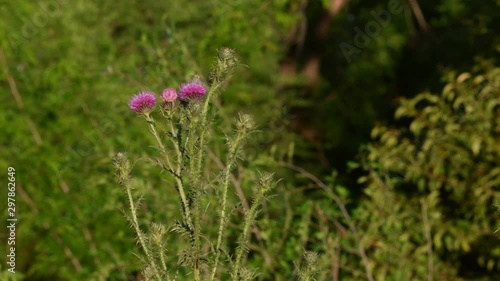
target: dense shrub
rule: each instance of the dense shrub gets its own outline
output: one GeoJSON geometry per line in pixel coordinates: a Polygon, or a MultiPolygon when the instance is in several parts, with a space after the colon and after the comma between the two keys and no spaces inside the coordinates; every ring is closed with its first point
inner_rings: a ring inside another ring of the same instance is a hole
{"type": "Polygon", "coordinates": [[[358,210],[370,249],[370,255],[376,262],[374,267],[380,280],[422,280],[428,274],[433,274],[436,278],[444,280],[456,280],[460,277],[467,278],[498,278],[500,249],[493,233],[498,225],[498,217],[495,206],[500,200],[500,121],[500,69],[495,68],[481,74],[462,73],[455,78],[452,74],[441,95],[423,93],[412,99],[403,99],[396,113],[396,117],[410,125],[396,128],[377,126],[371,131],[376,142],[367,147],[363,164],[369,174],[360,181],[367,182],[368,186],[365,191],[367,198],[358,210]],[[487,274],[483,276],[471,276],[471,268],[483,268],[487,274]]]}

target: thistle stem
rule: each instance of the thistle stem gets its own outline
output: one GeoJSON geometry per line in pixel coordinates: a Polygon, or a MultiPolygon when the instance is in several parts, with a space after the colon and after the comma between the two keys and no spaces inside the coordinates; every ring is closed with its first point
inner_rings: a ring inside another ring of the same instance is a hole
{"type": "Polygon", "coordinates": [[[156,277],[159,281],[163,280],[162,279],[157,266],[150,251],[146,244],[144,236],[141,230],[140,229],[137,217],[136,211],[136,207],[131,193],[131,189],[128,183],[126,183],[125,186],[126,189],[131,211],[132,219],[132,223],[134,228],[136,232],[140,243],[144,251],[149,262],[152,267],[156,277]]]}
{"type": "MultiPolygon", "coordinates": [[[[199,263],[200,249],[200,235],[201,237],[199,222],[199,207],[197,202],[198,198],[197,183],[194,181],[193,186],[195,189],[193,194],[194,198],[194,209],[195,210],[191,211],[186,199],[185,207],[189,212],[189,218],[186,222],[190,227],[193,232],[193,236],[195,252],[194,271],[194,280],[199,281],[200,279],[199,263]]],[[[183,156],[181,148],[181,144],[175,139],[173,143],[176,153],[178,160],[176,171],[177,174],[180,175],[182,167],[182,162],[183,156]]],[[[176,135],[176,131],[172,122],[170,122],[170,127],[171,133],[174,137],[176,135]]],[[[184,190],[182,190],[182,195],[180,195],[185,197],[184,190]]]]}
{"type": "Polygon", "coordinates": [[[220,84],[213,84],[210,89],[205,100],[205,102],[202,111],[201,118],[201,125],[200,127],[201,129],[199,147],[197,161],[196,172],[196,176],[197,178],[201,171],[202,160],[203,156],[203,150],[205,143],[205,137],[207,129],[207,118],[209,106],[210,103],[213,95],[217,90],[218,89],[220,84]]]}
{"type": "Polygon", "coordinates": [[[215,277],[220,257],[223,237],[223,232],[226,225],[227,220],[226,216],[227,194],[229,186],[230,177],[231,171],[234,165],[236,157],[236,153],[240,142],[243,137],[242,133],[239,132],[234,143],[233,144],[230,150],[229,157],[228,161],[226,165],[223,185],[222,206],[221,214],[220,218],[218,236],[216,248],[216,255],[213,269],[212,270],[211,280],[213,281],[215,277]]]}
{"type": "Polygon", "coordinates": [[[245,218],[245,222],[243,231],[241,234],[239,241],[239,246],[237,250],[236,257],[233,270],[233,280],[239,280],[239,275],[242,259],[245,251],[246,245],[248,242],[248,236],[250,228],[252,225],[259,206],[260,202],[264,196],[263,192],[261,191],[258,196],[256,200],[252,205],[245,218]]]}
{"type": "MultiPolygon", "coordinates": [[[[181,152],[178,144],[174,140],[174,146],[178,157],[178,161],[174,176],[178,188],[177,189],[179,193],[181,200],[184,218],[187,224],[192,231],[193,227],[191,217],[191,213],[189,205],[187,201],[187,198],[185,194],[184,187],[181,177],[181,167],[180,162],[182,158],[181,152]]],[[[147,113],[145,116],[150,128],[151,133],[153,134],[157,142],[162,154],[164,155],[168,165],[172,172],[174,171],[173,166],[170,161],[168,154],[165,147],[162,142],[156,130],[154,125],[155,123],[153,118],[147,113]]]]}
{"type": "MultiPolygon", "coordinates": [[[[198,192],[200,180],[201,169],[203,157],[203,151],[205,144],[205,139],[207,128],[207,116],[210,102],[213,95],[218,88],[218,84],[214,84],[210,89],[205,100],[201,115],[200,127],[200,138],[198,150],[198,154],[196,158],[196,168],[190,163],[191,170],[193,177],[193,187],[196,189],[193,193],[194,199],[193,201],[195,205],[194,208],[195,213],[193,214],[195,222],[194,223],[194,238],[195,250],[194,273],[194,277],[196,281],[200,280],[199,273],[199,257],[201,249],[200,246],[200,239],[201,233],[199,220],[201,215],[200,212],[199,192],[198,192]]],[[[192,143],[195,140],[191,140],[192,143]]],[[[190,161],[194,161],[193,159],[190,161]]]]}

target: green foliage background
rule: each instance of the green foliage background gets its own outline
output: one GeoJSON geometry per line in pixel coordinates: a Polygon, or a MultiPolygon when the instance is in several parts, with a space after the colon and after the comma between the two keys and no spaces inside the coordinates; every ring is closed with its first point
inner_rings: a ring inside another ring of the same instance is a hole
{"type": "MultiPolygon", "coordinates": [[[[500,276],[500,243],[493,233],[500,222],[495,204],[499,204],[500,102],[498,59],[500,48],[499,1],[447,0],[418,2],[430,28],[424,32],[404,0],[405,13],[397,14],[349,64],[338,47],[341,42],[352,44],[359,28],[374,20],[371,12],[385,10],[389,1],[350,1],[325,24],[331,1],[270,0],[266,1],[131,1],[123,2],[45,0],[41,1],[0,1],[0,39],[1,53],[0,170],[16,167],[18,219],[16,275],[8,274],[5,262],[0,263],[0,280],[134,280],[141,269],[133,234],[121,213],[125,200],[113,177],[112,156],[123,150],[139,160],[153,152],[152,142],[143,125],[127,108],[128,97],[144,88],[157,92],[190,79],[194,74],[207,75],[219,47],[235,48],[242,63],[217,105],[218,127],[214,131],[213,156],[206,170],[219,170],[217,159],[224,161],[222,131],[227,130],[237,112],[252,113],[261,130],[247,145],[247,159],[234,176],[249,201],[255,170],[273,170],[282,180],[258,219],[259,234],[253,237],[249,264],[260,272],[258,280],[291,280],[304,249],[319,252],[317,280],[364,280],[368,274],[360,251],[362,247],[375,280],[427,280],[430,267],[435,280],[497,280],[500,276]],[[313,57],[321,58],[315,84],[304,71],[313,57]],[[350,219],[343,214],[336,198],[346,205],[350,219]],[[291,61],[296,69],[289,75],[283,68],[291,61]],[[319,29],[326,24],[326,37],[317,36],[319,29]]],[[[141,159],[133,169],[145,198],[141,213],[143,221],[172,222],[179,212],[156,168],[141,159]]],[[[5,228],[0,229],[0,256],[7,254],[5,228]]],[[[236,207],[232,220],[238,220],[242,214],[236,207]]],[[[232,193],[232,201],[237,205],[242,198],[232,193]]],[[[206,224],[215,226],[216,218],[207,218],[206,224]]],[[[1,203],[2,219],[6,214],[5,204],[1,203]]],[[[169,243],[175,253],[175,237],[169,243]]],[[[6,199],[6,187],[0,193],[6,199]]],[[[170,256],[173,265],[178,257],[170,256]]]]}

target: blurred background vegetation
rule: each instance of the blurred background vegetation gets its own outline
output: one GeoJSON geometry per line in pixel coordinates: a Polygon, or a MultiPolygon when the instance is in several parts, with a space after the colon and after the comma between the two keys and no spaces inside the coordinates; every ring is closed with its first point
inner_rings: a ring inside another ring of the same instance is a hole
{"type": "MultiPolygon", "coordinates": [[[[18,216],[16,275],[8,274],[5,262],[0,263],[0,280],[136,280],[141,265],[135,254],[135,239],[120,210],[124,207],[124,195],[113,178],[112,157],[121,150],[139,160],[154,151],[143,123],[127,109],[128,97],[145,88],[159,93],[163,88],[175,86],[197,74],[206,76],[219,47],[235,48],[242,63],[216,106],[220,131],[227,130],[238,111],[254,115],[261,132],[247,144],[247,159],[235,174],[233,200],[244,208],[252,193],[252,170],[271,170],[282,180],[261,214],[251,242],[250,266],[259,270],[258,280],[293,280],[295,264],[299,264],[304,249],[320,253],[317,280],[500,280],[500,242],[494,232],[500,224],[496,204],[500,204],[500,71],[497,67],[500,53],[500,1],[444,0],[433,1],[351,0],[128,1],[124,2],[43,0],[39,1],[0,1],[1,133],[0,167],[6,176],[8,166],[16,167],[18,216]],[[392,2],[400,3],[402,12],[394,13],[364,47],[355,44],[359,31],[377,23],[376,14],[388,10],[392,2]],[[344,42],[358,49],[347,59],[340,46],[344,42]]],[[[134,172],[146,197],[140,214],[145,221],[173,222],[178,209],[156,168],[146,161],[138,160],[134,172]]],[[[223,159],[223,134],[215,135],[206,169],[218,169],[223,159]]],[[[6,230],[2,226],[0,255],[7,256],[6,230]]],[[[1,203],[2,218],[6,218],[6,204],[1,203]]],[[[6,198],[7,188],[1,188],[1,198],[6,198]]],[[[242,214],[236,210],[232,219],[237,220],[242,214]]],[[[215,227],[216,217],[205,222],[215,227]]],[[[175,250],[175,239],[168,242],[175,250]]],[[[173,265],[178,257],[170,256],[173,265]]]]}

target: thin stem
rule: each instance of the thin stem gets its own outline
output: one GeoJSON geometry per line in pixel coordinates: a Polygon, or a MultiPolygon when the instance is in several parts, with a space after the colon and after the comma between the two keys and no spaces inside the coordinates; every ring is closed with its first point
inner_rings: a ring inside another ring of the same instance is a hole
{"type": "Polygon", "coordinates": [[[162,245],[160,245],[160,258],[162,265],[162,267],[165,272],[167,272],[167,268],[164,255],[164,249],[162,245]]]}
{"type": "Polygon", "coordinates": [[[192,208],[193,223],[194,235],[194,276],[195,280],[199,280],[200,270],[201,242],[201,228],[200,221],[201,215],[200,188],[201,190],[200,181],[200,174],[196,170],[195,162],[194,157],[196,153],[195,150],[195,143],[196,139],[195,137],[198,123],[196,118],[190,120],[188,129],[188,133],[186,139],[186,144],[189,157],[190,160],[189,163],[191,175],[191,180],[192,188],[191,192],[192,208]]]}
{"type": "MultiPolygon", "coordinates": [[[[254,233],[256,238],[258,241],[260,246],[260,250],[265,260],[266,266],[271,266],[273,259],[264,245],[264,240],[263,242],[262,234],[259,229],[257,225],[252,226],[252,232],[254,233]]],[[[235,177],[232,172],[230,175],[232,183],[235,189],[236,193],[240,200],[243,207],[243,212],[247,212],[250,208],[248,201],[245,196],[242,189],[240,180],[235,177]]],[[[214,152],[207,148],[208,155],[216,164],[221,170],[225,170],[225,166],[220,159],[216,156],[214,152]]],[[[280,241],[285,241],[284,239],[280,241]]]]}
{"type": "Polygon", "coordinates": [[[223,237],[223,232],[226,226],[227,218],[226,219],[227,194],[229,186],[231,171],[235,163],[236,155],[237,150],[240,142],[243,137],[242,133],[240,131],[237,135],[236,139],[231,148],[229,154],[229,158],[224,171],[223,191],[222,198],[222,207],[219,225],[218,237],[217,241],[216,250],[216,255],[214,265],[212,272],[211,279],[209,280],[214,280],[216,274],[221,252],[221,249],[223,237]]]}
{"type": "MultiPolygon", "coordinates": [[[[23,112],[25,108],[23,100],[18,90],[15,79],[10,73],[9,68],[5,54],[2,48],[0,48],[0,61],[5,75],[10,88],[10,90],[16,101],[18,108],[23,112]]],[[[26,113],[25,119],[28,126],[33,136],[34,140],[37,145],[42,145],[43,142],[40,134],[32,120],[29,117],[26,113]]]]}
{"type": "MultiPolygon", "coordinates": [[[[241,234],[240,239],[240,244],[237,250],[234,268],[233,271],[233,280],[238,280],[239,278],[239,274],[242,260],[244,252],[245,252],[245,245],[244,245],[248,240],[248,236],[249,230],[253,222],[253,220],[257,211],[258,205],[259,205],[257,201],[252,205],[252,206],[248,213],[247,214],[243,231],[241,234]]],[[[263,195],[259,194],[259,197],[263,197],[263,195]]]]}
{"type": "MultiPolygon", "coordinates": [[[[66,245],[64,243],[60,237],[56,234],[53,234],[52,236],[58,245],[62,247],[66,256],[71,261],[77,272],[81,272],[83,269],[79,260],[78,259],[73,253],[70,248],[66,245]]],[[[44,228],[48,230],[50,228],[46,225],[44,225],[44,228]]]]}
{"type": "Polygon", "coordinates": [[[201,123],[200,130],[201,128],[199,147],[197,160],[196,173],[195,175],[197,178],[201,171],[202,162],[204,145],[205,145],[205,138],[207,130],[207,116],[210,102],[213,95],[217,90],[219,88],[220,84],[213,84],[210,89],[205,100],[201,116],[201,123]]]}
{"type": "MultiPolygon", "coordinates": [[[[195,203],[193,210],[191,210],[186,199],[185,207],[189,214],[188,220],[186,222],[190,227],[193,231],[193,236],[195,252],[194,271],[194,280],[199,281],[200,279],[199,265],[200,247],[200,239],[201,233],[199,223],[199,203],[197,202],[198,198],[198,191],[196,188],[197,183],[193,183],[194,191],[193,197],[195,203]]],[[[176,170],[176,174],[180,175],[182,171],[182,165],[183,155],[181,145],[178,141],[177,136],[172,141],[175,149],[178,160],[176,170]]],[[[170,127],[170,131],[172,136],[176,136],[181,133],[176,131],[174,127],[173,122],[169,122],[170,127]]],[[[182,196],[186,198],[183,188],[182,190],[182,196]]],[[[186,143],[190,140],[186,139],[186,143]]],[[[179,178],[179,180],[182,185],[182,182],[179,178]]],[[[189,129],[192,131],[193,127],[189,129]]]]}
{"type": "Polygon", "coordinates": [[[333,281],[338,281],[339,279],[338,275],[339,275],[340,264],[339,262],[340,256],[340,252],[341,248],[338,242],[340,235],[336,235],[336,239],[335,241],[332,239],[328,225],[328,220],[324,211],[316,205],[316,211],[318,215],[320,222],[320,229],[324,234],[326,238],[326,242],[327,252],[328,256],[330,256],[331,264],[331,274],[333,281]]]}
{"type": "Polygon", "coordinates": [[[160,258],[162,265],[162,267],[166,275],[167,281],[171,281],[170,276],[168,272],[168,269],[166,264],[164,250],[163,245],[160,244],[160,258]]]}
{"type": "Polygon", "coordinates": [[[247,248],[247,245],[249,238],[250,229],[255,221],[258,211],[259,207],[265,199],[265,195],[270,189],[271,182],[261,180],[260,182],[259,191],[253,202],[249,211],[245,215],[245,219],[243,231],[240,236],[238,243],[238,247],[236,251],[236,258],[234,264],[232,275],[233,280],[239,280],[242,261],[247,248]]]}
{"type": "Polygon", "coordinates": [[[309,281],[310,279],[311,271],[310,273],[310,269],[311,268],[307,267],[305,272],[303,273],[303,277],[299,280],[304,281],[309,281]]]}
{"type": "Polygon", "coordinates": [[[3,70],[7,79],[11,92],[15,99],[17,104],[18,108],[22,110],[25,106],[22,98],[17,88],[17,85],[12,75],[11,77],[9,70],[6,57],[2,48],[0,48],[0,62],[1,60],[3,66],[3,70]]]}
{"type": "MultiPolygon", "coordinates": [[[[340,198],[333,193],[329,187],[315,176],[306,170],[302,168],[292,164],[283,162],[282,165],[291,169],[299,172],[312,181],[319,187],[327,192],[333,199],[341,211],[344,217],[348,223],[350,231],[358,237],[358,232],[356,227],[345,206],[340,198]]],[[[361,242],[362,241],[358,241],[358,250],[365,268],[366,277],[370,281],[375,281],[370,267],[369,260],[367,256],[364,248],[361,242]]]]}
{"type": "Polygon", "coordinates": [[[131,189],[128,183],[126,183],[125,186],[127,193],[127,194],[129,201],[132,218],[132,224],[137,234],[140,243],[157,278],[160,281],[162,280],[161,276],[155,262],[154,261],[153,257],[146,244],[144,236],[141,230],[140,229],[136,213],[136,207],[131,193],[131,189]]]}
{"type": "MultiPolygon", "coordinates": [[[[198,151],[196,167],[191,164],[190,166],[193,177],[193,186],[195,189],[193,193],[193,198],[195,213],[193,214],[195,222],[194,225],[195,258],[194,265],[194,277],[196,281],[200,280],[199,273],[199,265],[200,243],[200,237],[201,233],[200,228],[200,221],[201,211],[199,199],[199,186],[201,175],[201,168],[203,160],[203,152],[205,144],[205,138],[207,130],[207,117],[210,101],[213,95],[218,88],[219,84],[214,84],[210,89],[205,100],[201,115],[200,127],[200,137],[198,151]],[[194,171],[193,168],[197,168],[194,171]]],[[[192,139],[191,142],[195,142],[192,139]]]]}
{"type": "Polygon", "coordinates": [[[425,31],[429,30],[428,29],[428,25],[427,22],[419,5],[417,1],[415,0],[408,0],[409,3],[421,28],[425,31]]]}
{"type": "MultiPolygon", "coordinates": [[[[181,200],[184,218],[187,224],[192,231],[193,227],[191,217],[191,213],[189,205],[187,201],[187,198],[185,194],[183,182],[181,176],[181,166],[180,162],[182,158],[182,156],[179,145],[174,141],[174,146],[178,157],[178,161],[174,176],[178,188],[177,189],[179,193],[181,200]]],[[[162,142],[156,130],[154,125],[155,123],[153,118],[147,113],[145,116],[150,128],[151,133],[153,134],[160,148],[161,152],[164,156],[171,171],[174,171],[173,167],[165,147],[162,142]]]]}
{"type": "MultiPolygon", "coordinates": [[[[173,172],[174,171],[172,167],[173,167],[170,160],[169,156],[164,145],[155,128],[155,122],[153,118],[148,114],[145,115],[145,116],[148,123],[149,124],[151,133],[152,133],[155,138],[160,149],[160,151],[165,157],[167,163],[170,170],[170,172],[173,172]]],[[[174,173],[174,177],[176,176],[174,173]]]]}
{"type": "Polygon", "coordinates": [[[420,200],[421,206],[421,212],[424,228],[424,233],[427,243],[428,264],[427,269],[428,267],[428,280],[431,281],[433,280],[433,249],[432,245],[431,228],[428,218],[427,211],[427,207],[424,200],[422,199],[420,200]]]}

